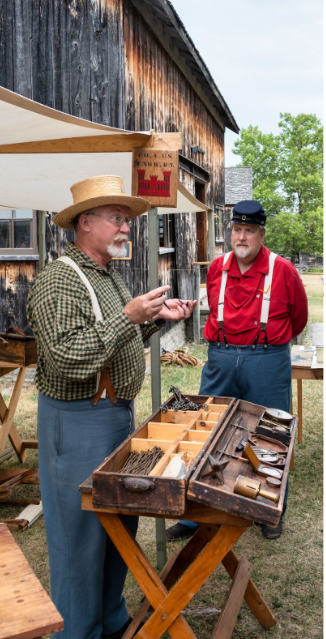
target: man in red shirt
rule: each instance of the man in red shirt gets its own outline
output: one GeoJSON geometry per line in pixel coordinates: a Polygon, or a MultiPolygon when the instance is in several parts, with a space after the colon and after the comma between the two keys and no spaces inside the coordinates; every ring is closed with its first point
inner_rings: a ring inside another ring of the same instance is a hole
{"type": "MultiPolygon", "coordinates": [[[[277,408],[289,412],[291,401],[291,372],[290,341],[302,332],[307,322],[308,312],[307,298],[303,284],[294,266],[287,260],[270,252],[264,245],[266,216],[259,202],[246,200],[235,205],[232,216],[231,253],[217,258],[212,263],[207,276],[207,290],[210,313],[204,329],[204,336],[209,341],[208,360],[203,369],[199,395],[231,396],[271,408],[277,408]]],[[[192,522],[180,522],[167,530],[167,539],[171,541],[191,536],[195,530],[188,529],[192,522]]],[[[263,534],[268,538],[277,538],[282,533],[282,520],[277,528],[263,526],[263,534]]]]}

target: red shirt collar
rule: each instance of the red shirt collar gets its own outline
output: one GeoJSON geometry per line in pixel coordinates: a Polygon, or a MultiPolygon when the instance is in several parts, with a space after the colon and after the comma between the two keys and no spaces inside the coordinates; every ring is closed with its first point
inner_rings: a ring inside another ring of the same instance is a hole
{"type": "MultiPolygon", "coordinates": [[[[249,276],[255,276],[256,272],[260,272],[266,275],[269,271],[269,256],[270,252],[263,244],[253,264],[248,271],[246,271],[244,275],[249,276]]],[[[222,271],[228,270],[230,274],[236,277],[241,277],[241,273],[239,269],[236,257],[232,251],[226,263],[222,267],[222,271]]]]}

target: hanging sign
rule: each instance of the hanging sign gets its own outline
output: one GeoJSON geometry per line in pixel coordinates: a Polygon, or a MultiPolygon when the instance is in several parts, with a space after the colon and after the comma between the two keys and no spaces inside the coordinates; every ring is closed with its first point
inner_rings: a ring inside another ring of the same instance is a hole
{"type": "Polygon", "coordinates": [[[132,195],[142,197],[146,199],[151,203],[152,207],[177,207],[177,201],[178,161],[178,151],[171,151],[167,149],[135,148],[133,152],[132,183],[132,195]]]}

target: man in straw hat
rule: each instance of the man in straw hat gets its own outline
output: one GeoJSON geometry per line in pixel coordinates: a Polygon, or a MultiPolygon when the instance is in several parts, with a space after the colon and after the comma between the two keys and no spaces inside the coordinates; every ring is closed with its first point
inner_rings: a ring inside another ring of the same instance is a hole
{"type": "MultiPolygon", "coordinates": [[[[117,639],[123,635],[130,622],[122,594],[126,573],[126,566],[95,515],[81,510],[78,487],[92,472],[133,430],[133,400],[141,388],[145,371],[143,342],[160,329],[163,320],[181,320],[190,316],[196,302],[169,299],[168,306],[164,304],[169,286],[163,286],[133,299],[119,274],[112,266],[112,257],[123,257],[132,219],[148,210],[151,205],[144,199],[124,194],[122,179],[115,176],[97,176],[71,186],[74,204],[55,215],[54,222],[61,228],[75,229],[75,242],[69,244],[63,257],[47,265],[37,277],[31,289],[28,302],[28,317],[38,345],[36,384],[39,391],[38,420],[39,466],[46,532],[49,551],[52,597],[65,622],[65,629],[57,635],[63,639],[117,639]]],[[[131,532],[136,533],[137,518],[127,517],[131,532]]]]}

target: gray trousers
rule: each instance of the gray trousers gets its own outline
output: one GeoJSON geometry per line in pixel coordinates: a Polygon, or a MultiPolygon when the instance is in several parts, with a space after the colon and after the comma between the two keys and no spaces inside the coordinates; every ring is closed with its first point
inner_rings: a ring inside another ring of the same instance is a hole
{"type": "MultiPolygon", "coordinates": [[[[117,405],[112,405],[109,399],[100,400],[97,407],[92,407],[89,400],[65,402],[52,399],[40,394],[38,413],[39,469],[45,525],[49,555],[52,599],[64,619],[65,629],[55,635],[59,639],[101,639],[102,634],[108,634],[120,629],[126,623],[128,616],[122,592],[127,571],[126,566],[98,519],[95,513],[81,510],[81,496],[78,487],[130,433],[134,426],[133,417],[133,402],[119,399],[117,405]]],[[[127,522],[132,533],[136,534],[138,518],[128,516],[127,522]]]]}

